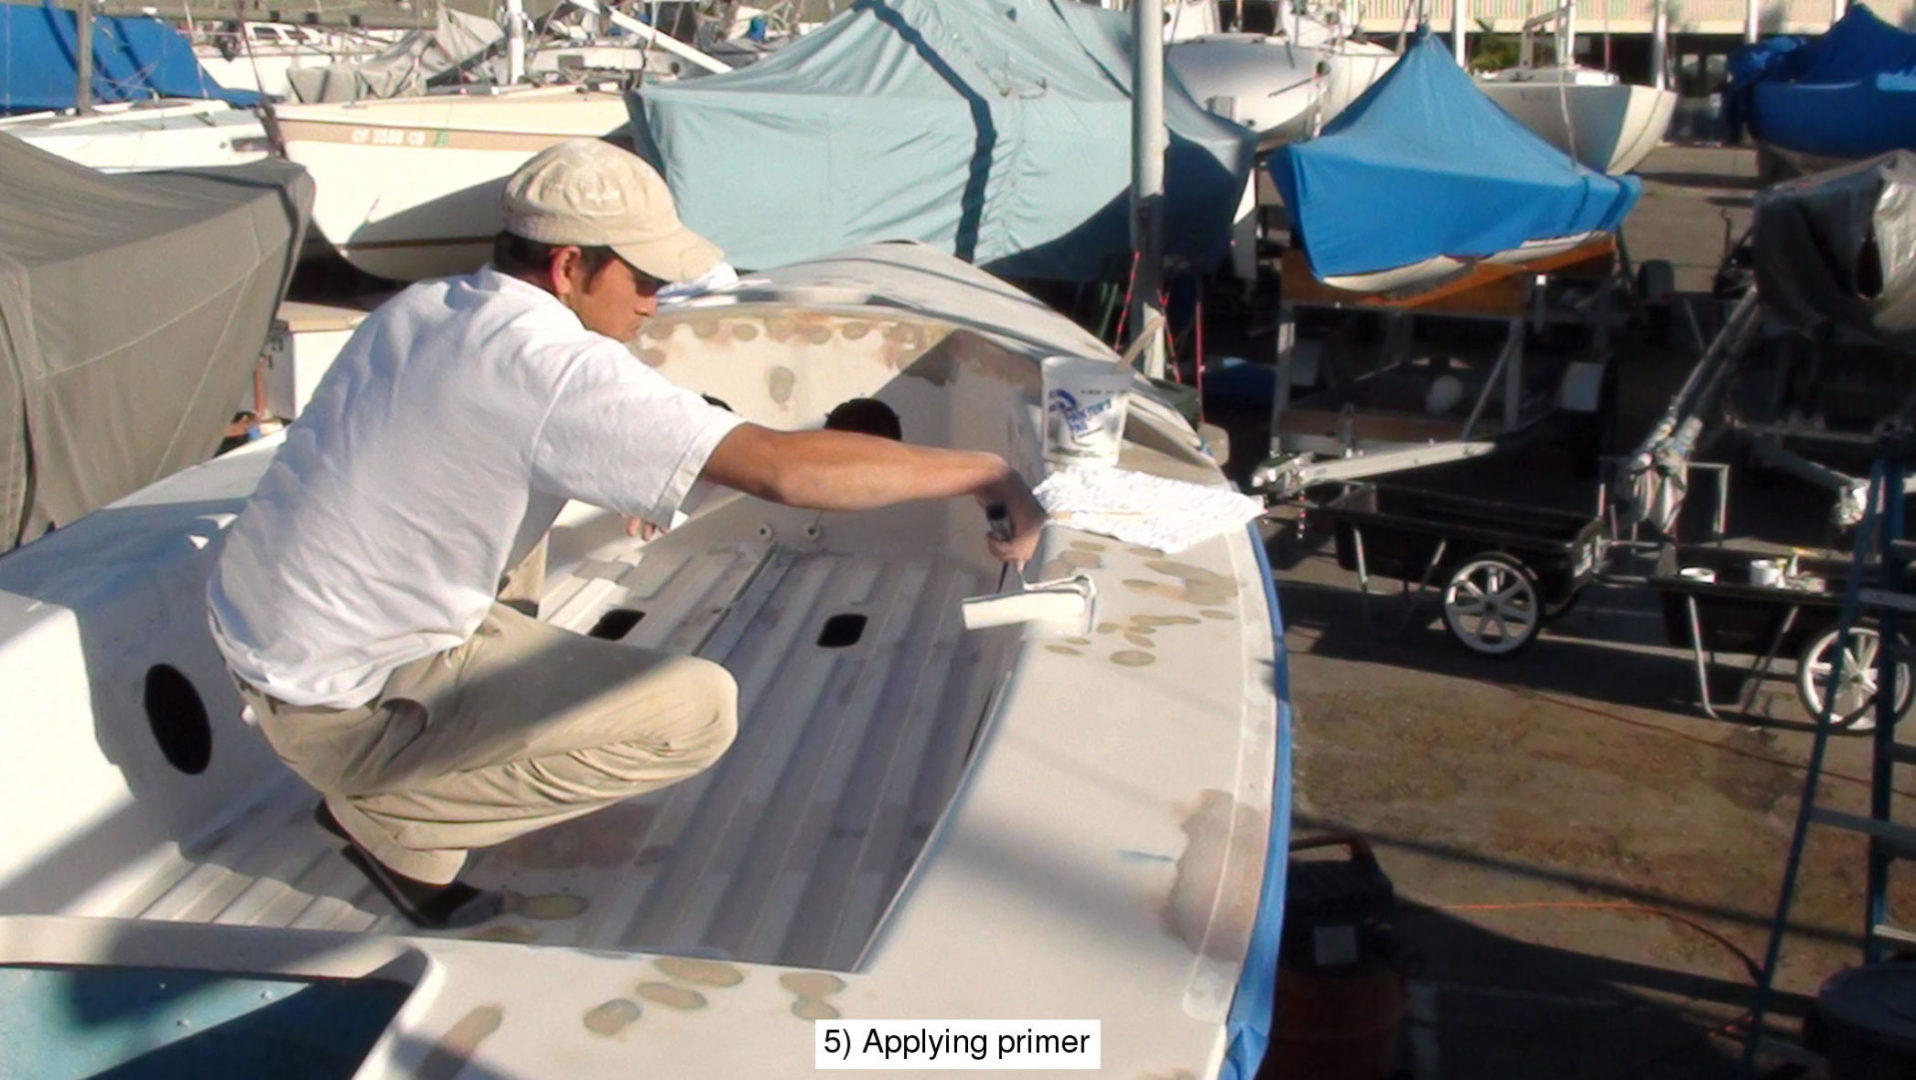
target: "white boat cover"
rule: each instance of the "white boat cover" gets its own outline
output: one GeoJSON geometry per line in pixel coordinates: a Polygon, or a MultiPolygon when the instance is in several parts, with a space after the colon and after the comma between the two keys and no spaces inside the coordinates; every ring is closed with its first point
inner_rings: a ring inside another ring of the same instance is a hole
{"type": "MultiPolygon", "coordinates": [[[[641,88],[628,96],[636,132],[668,181],[685,222],[723,247],[734,266],[756,269],[798,262],[867,242],[916,239],[1005,276],[1075,281],[1120,277],[1130,268],[1129,189],[1132,171],[1131,45],[1126,15],[1062,0],[878,0],[859,4],[747,69],[641,88]]],[[[1164,80],[1166,260],[1203,272],[1223,257],[1255,150],[1254,135],[1203,110],[1172,76],[1164,80]]]]}
{"type": "Polygon", "coordinates": [[[1771,313],[1805,328],[1828,323],[1860,331],[1894,345],[1916,345],[1916,153],[1899,150],[1848,166],[1774,185],[1758,195],[1755,206],[1754,250],[1758,290],[1771,313]]]}
{"type": "Polygon", "coordinates": [[[302,168],[282,161],[203,169],[107,176],[6,136],[0,136],[0,552],[206,457],[217,447],[248,384],[293,267],[312,202],[313,184],[302,168]]]}

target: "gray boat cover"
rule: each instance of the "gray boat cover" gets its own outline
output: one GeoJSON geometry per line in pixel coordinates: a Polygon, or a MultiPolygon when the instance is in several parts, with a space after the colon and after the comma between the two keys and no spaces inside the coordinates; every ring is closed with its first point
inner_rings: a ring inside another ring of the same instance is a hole
{"type": "Polygon", "coordinates": [[[242,400],[294,265],[313,198],[313,183],[302,168],[276,159],[237,167],[105,175],[0,134],[0,553],[212,454],[242,400]]]}
{"type": "MultiPolygon", "coordinates": [[[[288,70],[287,77],[293,97],[301,103],[342,102],[423,94],[436,80],[454,73],[469,72],[501,39],[504,31],[493,20],[441,7],[434,27],[412,31],[390,46],[362,61],[288,70]]],[[[499,81],[490,71],[485,78],[499,81]]]]}
{"type": "MultiPolygon", "coordinates": [[[[748,68],[643,88],[627,96],[641,146],[665,174],[684,222],[719,244],[736,267],[759,269],[812,258],[866,242],[915,239],[1007,276],[1084,281],[1121,276],[1130,267],[1131,63],[1128,16],[1071,0],[859,0],[848,11],[748,68]]],[[[1164,98],[1169,142],[1165,162],[1167,264],[1207,270],[1222,258],[1255,150],[1254,133],[1205,112],[1167,71],[1164,98]]]]}
{"type": "Polygon", "coordinates": [[[1758,291],[1768,312],[1804,329],[1830,323],[1863,332],[1896,347],[1916,347],[1916,153],[1899,150],[1848,166],[1773,185],[1757,195],[1753,239],[1758,291]]]}

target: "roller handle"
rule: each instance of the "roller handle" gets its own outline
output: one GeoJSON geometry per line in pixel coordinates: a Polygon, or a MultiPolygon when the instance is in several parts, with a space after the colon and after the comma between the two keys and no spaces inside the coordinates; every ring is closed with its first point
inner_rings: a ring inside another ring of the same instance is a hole
{"type": "Polygon", "coordinates": [[[1012,538],[1012,529],[1007,504],[994,502],[986,506],[985,511],[988,528],[992,536],[1001,542],[1009,542],[1012,538]]]}

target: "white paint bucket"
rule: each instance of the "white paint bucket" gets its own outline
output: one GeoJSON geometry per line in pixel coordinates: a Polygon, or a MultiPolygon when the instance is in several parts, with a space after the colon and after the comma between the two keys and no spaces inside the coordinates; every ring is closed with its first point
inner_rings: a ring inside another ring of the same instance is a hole
{"type": "Polygon", "coordinates": [[[1120,368],[1107,360],[1070,356],[1052,356],[1042,362],[1044,414],[1044,458],[1051,463],[1065,465],[1113,465],[1117,462],[1124,427],[1131,376],[1129,368],[1120,368]]]}
{"type": "Polygon", "coordinates": [[[1782,584],[1784,575],[1782,561],[1777,559],[1754,559],[1749,564],[1749,580],[1752,585],[1768,587],[1777,587],[1782,584]]]}

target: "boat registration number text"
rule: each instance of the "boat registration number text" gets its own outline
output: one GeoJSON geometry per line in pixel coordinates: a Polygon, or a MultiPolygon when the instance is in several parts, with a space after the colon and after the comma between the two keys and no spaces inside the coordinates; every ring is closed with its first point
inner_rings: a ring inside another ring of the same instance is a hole
{"type": "Polygon", "coordinates": [[[443,130],[431,131],[416,129],[356,127],[351,130],[350,140],[353,144],[362,145],[408,147],[417,148],[446,146],[449,140],[449,132],[443,130]]]}

